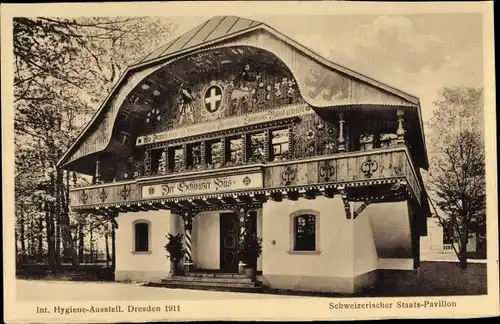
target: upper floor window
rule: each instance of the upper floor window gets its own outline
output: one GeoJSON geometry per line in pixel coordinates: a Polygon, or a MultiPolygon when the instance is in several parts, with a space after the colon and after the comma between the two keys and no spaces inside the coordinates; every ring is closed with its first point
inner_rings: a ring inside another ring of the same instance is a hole
{"type": "Polygon", "coordinates": [[[394,133],[380,133],[377,139],[375,134],[364,134],[360,135],[359,140],[359,150],[370,150],[376,148],[381,148],[392,147],[396,145],[397,135],[394,133]]]}
{"type": "Polygon", "coordinates": [[[237,137],[227,139],[228,147],[228,162],[235,163],[239,163],[243,162],[243,141],[241,137],[241,136],[237,137]]]}
{"type": "Polygon", "coordinates": [[[262,132],[258,133],[250,134],[248,138],[249,138],[248,151],[248,161],[251,162],[261,162],[265,161],[265,132],[262,132]]]}
{"type": "Polygon", "coordinates": [[[275,130],[271,132],[271,138],[272,152],[271,161],[279,161],[286,160],[288,156],[289,148],[289,132],[288,128],[284,128],[286,129],[275,130]]]}
{"type": "Polygon", "coordinates": [[[302,215],[295,216],[293,220],[294,228],[294,251],[316,251],[316,215],[310,214],[300,214],[302,215]]]}
{"type": "Polygon", "coordinates": [[[374,148],[374,138],[373,134],[362,134],[361,136],[360,134],[359,140],[360,150],[369,150],[374,148]]]}
{"type": "Polygon", "coordinates": [[[187,147],[187,166],[191,168],[196,168],[201,165],[202,161],[201,160],[201,143],[196,143],[192,144],[188,144],[187,147]]]}
{"type": "Polygon", "coordinates": [[[380,147],[384,148],[385,147],[391,147],[396,146],[397,138],[397,134],[393,133],[384,133],[380,134],[380,147]]]}
{"type": "Polygon", "coordinates": [[[134,252],[149,252],[149,235],[150,227],[149,223],[145,221],[141,221],[134,224],[134,237],[135,239],[134,252]]]}
{"type": "Polygon", "coordinates": [[[216,139],[218,140],[208,141],[206,144],[206,163],[213,165],[215,167],[220,167],[223,163],[223,147],[222,143],[220,139],[216,139]]]}
{"type": "Polygon", "coordinates": [[[170,170],[175,171],[177,171],[181,169],[184,163],[184,155],[183,148],[179,146],[180,147],[174,147],[169,149],[169,163],[168,163],[170,170]]]}
{"type": "Polygon", "coordinates": [[[162,154],[164,150],[162,149],[154,149],[156,150],[151,150],[150,155],[151,153],[151,173],[154,174],[158,174],[159,172],[159,168],[162,162],[162,154]]]}

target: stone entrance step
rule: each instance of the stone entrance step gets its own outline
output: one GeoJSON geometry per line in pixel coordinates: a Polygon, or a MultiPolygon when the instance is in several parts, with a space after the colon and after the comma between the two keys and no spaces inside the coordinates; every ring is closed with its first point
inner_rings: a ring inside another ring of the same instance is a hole
{"type": "Polygon", "coordinates": [[[190,272],[183,275],[175,276],[162,280],[160,285],[166,287],[174,288],[207,289],[212,289],[216,290],[219,289],[255,290],[262,288],[262,283],[259,281],[253,281],[245,275],[222,273],[202,273],[190,272]]]}
{"type": "Polygon", "coordinates": [[[183,276],[187,277],[202,278],[210,278],[231,279],[251,279],[246,276],[246,275],[242,274],[224,273],[213,273],[193,272],[188,272],[183,276]]]}
{"type": "Polygon", "coordinates": [[[227,283],[242,283],[240,284],[252,283],[251,279],[246,277],[238,278],[215,277],[205,277],[185,276],[177,276],[164,280],[170,280],[188,282],[206,282],[227,283]]]}

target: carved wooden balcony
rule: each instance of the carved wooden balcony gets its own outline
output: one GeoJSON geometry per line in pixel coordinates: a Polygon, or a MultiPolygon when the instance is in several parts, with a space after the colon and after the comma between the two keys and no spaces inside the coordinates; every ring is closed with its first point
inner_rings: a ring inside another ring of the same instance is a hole
{"type": "Polygon", "coordinates": [[[421,203],[422,190],[421,183],[406,147],[397,147],[335,154],[297,160],[249,164],[242,166],[225,167],[213,170],[189,171],[158,176],[144,177],[138,179],[71,189],[71,206],[75,209],[85,209],[113,207],[125,210],[130,207],[132,210],[168,208],[184,200],[184,207],[217,207],[217,200],[220,205],[241,202],[243,197],[266,197],[261,201],[278,194],[284,193],[289,198],[302,196],[313,199],[316,194],[333,195],[342,190],[352,190],[354,199],[373,199],[385,197],[383,191],[396,185],[402,185],[405,189],[404,200],[409,195],[416,202],[421,203]]]}

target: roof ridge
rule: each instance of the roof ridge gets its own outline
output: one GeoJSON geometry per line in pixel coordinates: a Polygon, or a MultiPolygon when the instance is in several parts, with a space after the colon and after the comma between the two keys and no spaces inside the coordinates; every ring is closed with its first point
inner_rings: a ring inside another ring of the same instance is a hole
{"type": "Polygon", "coordinates": [[[195,45],[191,45],[185,48],[180,48],[185,49],[201,44],[206,41],[206,39],[216,31],[224,20],[228,20],[225,18],[237,18],[231,25],[224,33],[224,35],[219,36],[213,39],[212,40],[236,33],[249,28],[254,27],[260,24],[266,25],[265,23],[251,19],[239,16],[233,15],[217,15],[219,16],[214,16],[207,20],[195,26],[187,31],[168,41],[159,46],[137,61],[129,66],[133,66],[147,62],[155,59],[160,57],[164,55],[172,45],[184,36],[198,29],[186,42],[183,46],[187,44],[204,28],[212,21],[221,19],[217,24],[204,38],[200,43],[195,45]],[[246,27],[242,28],[231,31],[236,24],[243,18],[251,23],[246,27]],[[153,56],[154,53],[158,53],[157,54],[153,56]]]}

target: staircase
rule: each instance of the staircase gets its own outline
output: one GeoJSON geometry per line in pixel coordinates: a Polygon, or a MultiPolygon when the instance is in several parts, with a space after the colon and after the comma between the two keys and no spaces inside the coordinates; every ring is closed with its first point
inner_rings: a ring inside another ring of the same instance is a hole
{"type": "Polygon", "coordinates": [[[160,284],[156,285],[171,288],[194,289],[205,290],[236,291],[245,292],[255,292],[260,291],[264,288],[260,281],[253,281],[243,274],[223,273],[193,272],[189,272],[183,275],[175,276],[162,280],[160,284]]]}

